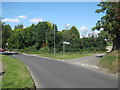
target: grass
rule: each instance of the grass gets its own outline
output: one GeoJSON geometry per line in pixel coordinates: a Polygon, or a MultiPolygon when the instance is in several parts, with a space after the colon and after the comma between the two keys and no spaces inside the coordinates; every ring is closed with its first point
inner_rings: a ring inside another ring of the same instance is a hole
{"type": "MultiPolygon", "coordinates": [[[[1,69],[2,63],[2,57],[0,55],[0,71],[2,71],[2,67],[1,69]]],[[[2,78],[0,76],[0,90],[2,87],[2,78]]]]}
{"type": "Polygon", "coordinates": [[[27,54],[45,54],[42,52],[27,52],[27,54]]]}
{"type": "Polygon", "coordinates": [[[50,54],[42,54],[39,56],[46,57],[56,59],[73,59],[82,57],[86,56],[90,56],[87,54],[78,54],[72,53],[66,54],[68,53],[64,54],[60,54],[56,53],[55,55],[52,53],[48,53],[50,54]]]}
{"type": "Polygon", "coordinates": [[[2,88],[33,88],[34,87],[34,83],[32,78],[28,70],[24,64],[20,61],[16,59],[12,58],[9,56],[7,56],[3,55],[2,58],[2,62],[4,63],[5,67],[6,67],[5,72],[3,76],[2,84],[2,88]]]}
{"type": "Polygon", "coordinates": [[[108,43],[108,46],[113,46],[113,43],[108,43]]]}
{"type": "MultiPolygon", "coordinates": [[[[77,54],[89,54],[102,53],[106,53],[106,51],[82,51],[78,53],[77,51],[77,54]]],[[[21,53],[34,54],[50,54],[50,52],[44,52],[36,51],[34,52],[21,52],[21,53]]],[[[60,53],[56,53],[58,54],[62,54],[61,51],[60,53]]],[[[76,54],[74,53],[68,53],[71,54],[76,54]]],[[[66,54],[67,54],[67,53],[66,52],[66,54]]]]}
{"type": "Polygon", "coordinates": [[[2,55],[0,55],[0,61],[2,61],[2,55]]]}
{"type": "Polygon", "coordinates": [[[114,52],[109,53],[100,60],[100,66],[104,67],[104,68],[108,69],[112,72],[114,73],[118,73],[118,51],[112,51],[114,52]]]}

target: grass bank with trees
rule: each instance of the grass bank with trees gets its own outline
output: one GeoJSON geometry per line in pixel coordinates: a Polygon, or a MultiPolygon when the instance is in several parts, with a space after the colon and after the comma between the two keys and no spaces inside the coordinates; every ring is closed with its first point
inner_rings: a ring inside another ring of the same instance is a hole
{"type": "Polygon", "coordinates": [[[2,88],[34,88],[34,82],[32,78],[30,73],[24,64],[20,61],[16,59],[12,58],[9,56],[2,55],[1,57],[0,55],[0,59],[2,56],[2,61],[5,69],[4,72],[5,72],[3,76],[1,77],[3,78],[2,81],[2,88]]]}

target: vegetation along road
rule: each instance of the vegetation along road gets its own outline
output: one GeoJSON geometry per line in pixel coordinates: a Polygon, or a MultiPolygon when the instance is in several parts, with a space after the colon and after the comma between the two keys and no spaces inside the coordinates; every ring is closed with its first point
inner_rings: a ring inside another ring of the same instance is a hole
{"type": "Polygon", "coordinates": [[[59,61],[60,60],[55,60],[44,58],[33,56],[29,56],[21,54],[22,55],[18,55],[14,56],[13,57],[18,59],[24,62],[29,68],[33,76],[36,83],[37,87],[44,88],[118,88],[118,81],[117,77],[111,74],[103,73],[93,69],[91,70],[80,66],[80,67],[67,63],[59,61]]]}

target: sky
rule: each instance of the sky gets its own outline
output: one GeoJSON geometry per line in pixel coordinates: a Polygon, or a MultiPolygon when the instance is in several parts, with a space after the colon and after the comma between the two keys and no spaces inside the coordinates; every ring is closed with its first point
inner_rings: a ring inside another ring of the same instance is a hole
{"type": "Polygon", "coordinates": [[[68,27],[69,28],[74,25],[76,26],[81,33],[85,33],[86,30],[89,34],[91,31],[92,27],[94,27],[96,23],[104,14],[103,13],[97,14],[99,13],[95,13],[95,9],[96,10],[100,8],[96,5],[100,2],[2,2],[2,14],[3,20],[6,24],[10,24],[14,29],[14,26],[18,24],[23,23],[24,27],[30,26],[32,23],[36,24],[40,21],[49,21],[54,23],[57,24],[59,32],[60,31],[64,29],[65,29],[66,24],[68,27]]]}
{"type": "MultiPolygon", "coordinates": [[[[101,0],[2,0],[2,2],[100,2],[101,0]]],[[[117,0],[114,0],[114,1],[117,1],[117,0]]],[[[112,2],[113,0],[111,0],[112,2]]],[[[103,0],[102,0],[103,1],[103,0]]],[[[109,1],[110,1],[110,0],[109,1]]]]}

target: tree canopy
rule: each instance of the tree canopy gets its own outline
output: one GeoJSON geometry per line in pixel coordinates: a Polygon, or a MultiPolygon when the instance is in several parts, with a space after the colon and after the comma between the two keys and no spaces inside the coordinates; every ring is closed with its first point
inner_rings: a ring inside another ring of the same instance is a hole
{"type": "Polygon", "coordinates": [[[113,44],[113,50],[117,50],[120,49],[120,2],[101,2],[101,3],[97,5],[102,8],[99,9],[95,11],[97,12],[95,13],[102,13],[100,12],[105,13],[105,16],[101,17],[101,21],[100,19],[96,24],[96,25],[93,29],[93,30],[97,30],[95,29],[100,30],[102,29],[109,34],[109,37],[107,38],[112,38],[113,44]]]}
{"type": "Polygon", "coordinates": [[[8,43],[7,48],[9,50],[17,49],[18,50],[26,52],[37,51],[49,52],[53,52],[54,46],[54,37],[55,39],[55,44],[56,52],[63,52],[63,46],[64,46],[63,42],[70,42],[70,44],[65,45],[65,52],[74,52],[91,51],[105,51],[106,41],[104,40],[105,38],[100,34],[99,33],[98,37],[93,36],[93,35],[89,37],[80,38],[80,34],[76,26],[72,26],[70,29],[58,31],[57,26],[56,24],[51,24],[51,23],[47,21],[42,21],[44,22],[40,22],[35,25],[36,24],[32,24],[31,26],[24,28],[17,26],[20,27],[12,30],[10,26],[11,25],[2,24],[2,44],[3,48],[6,48],[6,43],[8,43]]]}

